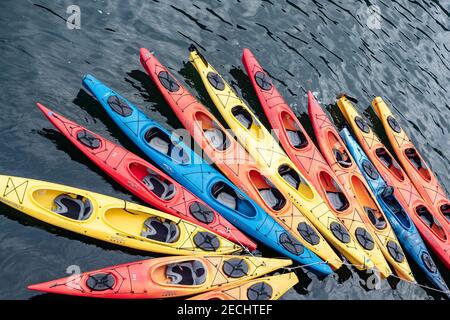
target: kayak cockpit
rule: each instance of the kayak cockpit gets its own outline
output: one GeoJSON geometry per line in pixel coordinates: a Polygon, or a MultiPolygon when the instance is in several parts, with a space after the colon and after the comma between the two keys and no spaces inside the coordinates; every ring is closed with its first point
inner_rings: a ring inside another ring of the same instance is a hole
{"type": "Polygon", "coordinates": [[[243,127],[253,136],[257,139],[260,140],[264,139],[264,130],[261,130],[259,122],[251,115],[249,111],[242,106],[240,105],[236,105],[238,106],[235,106],[231,109],[231,113],[233,116],[241,125],[243,127]]]}
{"type": "Polygon", "coordinates": [[[319,174],[319,182],[327,198],[329,203],[334,210],[341,212],[349,208],[350,203],[346,196],[336,181],[325,171],[321,171],[319,174]]]}
{"type": "Polygon", "coordinates": [[[292,118],[288,112],[282,111],[280,115],[281,121],[287,137],[290,143],[294,148],[298,149],[302,149],[308,146],[308,140],[305,134],[300,127],[296,120],[292,118]]]}
{"type": "Polygon", "coordinates": [[[172,263],[159,265],[155,268],[151,270],[150,276],[153,281],[163,286],[199,286],[205,283],[207,279],[207,267],[199,260],[191,259],[172,263]]]}
{"type": "Polygon", "coordinates": [[[34,191],[32,195],[34,201],[36,201],[39,205],[41,207],[47,211],[72,220],[75,221],[86,221],[91,217],[94,211],[94,205],[90,199],[78,194],[70,193],[49,189],[39,189],[34,191]]]}
{"type": "Polygon", "coordinates": [[[174,243],[178,241],[180,237],[181,231],[175,218],[174,220],[167,219],[138,210],[118,207],[106,209],[104,213],[104,217],[107,223],[116,229],[130,236],[141,237],[153,241],[168,243],[174,243]]]}
{"type": "Polygon", "coordinates": [[[255,189],[257,189],[259,194],[266,206],[270,208],[275,211],[278,211],[285,207],[286,203],[286,199],[279,190],[272,185],[269,181],[256,170],[251,170],[249,173],[249,177],[255,189]]]}
{"type": "Polygon", "coordinates": [[[364,210],[364,212],[368,217],[373,226],[379,230],[383,230],[387,227],[387,223],[385,217],[380,211],[377,205],[372,198],[372,197],[366,186],[357,176],[353,175],[351,178],[352,191],[353,191],[360,205],[364,210]]]}
{"type": "Polygon", "coordinates": [[[386,186],[380,194],[381,198],[386,205],[399,223],[403,226],[404,229],[409,229],[411,226],[411,221],[408,216],[404,209],[398,201],[394,194],[394,189],[390,186],[386,186]]]}
{"type": "Polygon", "coordinates": [[[278,169],[278,173],[283,180],[300,193],[307,199],[313,199],[314,195],[312,190],[308,183],[299,175],[297,171],[292,168],[287,164],[282,164],[278,169]]]}
{"type": "Polygon", "coordinates": [[[243,215],[247,217],[252,217],[256,216],[256,210],[253,205],[239,194],[228,184],[222,181],[219,181],[214,184],[211,189],[212,196],[220,203],[225,206],[232,210],[236,211],[243,215]]]}
{"type": "Polygon", "coordinates": [[[446,203],[446,204],[441,205],[439,209],[440,209],[440,211],[449,223],[450,223],[450,204],[446,203]]]}
{"type": "Polygon", "coordinates": [[[352,160],[344,145],[343,145],[333,132],[329,131],[328,130],[327,137],[328,145],[331,146],[334,158],[339,165],[344,168],[348,168],[352,166],[352,160]]]}
{"type": "Polygon", "coordinates": [[[404,181],[404,175],[402,171],[402,170],[397,162],[384,147],[379,147],[381,148],[377,148],[375,152],[378,158],[383,165],[400,181],[404,181]]]}
{"type": "Polygon", "coordinates": [[[172,140],[167,133],[156,127],[151,127],[145,134],[144,138],[145,140],[151,148],[169,157],[176,162],[183,164],[186,164],[190,162],[190,157],[189,153],[181,142],[177,143],[172,140]]]}
{"type": "Polygon", "coordinates": [[[200,127],[202,131],[204,136],[210,145],[216,150],[220,151],[224,151],[228,149],[231,143],[226,133],[222,131],[221,127],[212,119],[206,114],[203,112],[197,111],[194,116],[196,122],[200,127]]]}
{"type": "Polygon", "coordinates": [[[423,205],[420,205],[415,209],[416,213],[422,222],[430,229],[443,241],[447,240],[446,234],[442,226],[438,220],[431,214],[427,207],[423,205]]]}
{"type": "Polygon", "coordinates": [[[149,168],[143,165],[136,162],[132,162],[129,166],[129,170],[134,177],[142,184],[154,195],[160,199],[164,201],[168,201],[173,198],[176,194],[176,189],[174,184],[160,175],[156,172],[149,168]]]}
{"type": "Polygon", "coordinates": [[[418,153],[416,149],[412,148],[408,148],[404,150],[404,152],[406,157],[411,164],[420,175],[423,179],[430,183],[431,180],[431,175],[430,171],[425,163],[421,157],[418,153]]]}

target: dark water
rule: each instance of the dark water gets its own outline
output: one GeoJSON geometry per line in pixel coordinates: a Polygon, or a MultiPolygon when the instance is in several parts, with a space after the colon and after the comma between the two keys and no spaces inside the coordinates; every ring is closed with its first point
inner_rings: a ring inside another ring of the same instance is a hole
{"type": "MultiPolygon", "coordinates": [[[[73,1],[1,0],[0,5],[0,169],[2,173],[46,180],[88,189],[125,199],[136,200],[94,167],[55,131],[35,106],[35,101],[40,101],[66,116],[136,152],[135,148],[111,123],[95,102],[81,88],[81,77],[86,73],[92,73],[144,109],[150,116],[175,128],[180,125],[144,74],[139,62],[138,49],[143,46],[148,48],[204,101],[211,105],[192,67],[187,64],[187,45],[195,42],[223,76],[234,84],[236,89],[265,121],[240,62],[241,49],[248,46],[275,79],[275,83],[289,103],[293,105],[308,129],[305,115],[305,90],[313,90],[324,105],[333,105],[336,93],[344,91],[360,99],[359,107],[372,121],[376,119],[368,107],[374,95],[383,95],[394,109],[445,187],[449,191],[449,131],[450,105],[448,101],[450,72],[449,1],[297,1],[293,0],[149,1],[76,1],[81,9],[81,30],[69,30],[66,25],[66,9],[73,1]],[[377,5],[381,14],[381,25],[377,25],[367,11],[370,5],[377,5]]],[[[26,285],[65,276],[68,265],[79,265],[82,271],[144,258],[138,253],[113,247],[52,228],[4,206],[0,206],[0,298],[23,299],[43,296],[26,290],[26,285]]],[[[314,275],[300,273],[301,283],[284,297],[292,299],[432,299],[440,297],[411,284],[383,281],[379,290],[366,290],[362,282],[365,277],[353,271],[344,271],[319,281],[314,275]]],[[[333,117],[340,120],[338,112],[332,112],[333,117]]]]}

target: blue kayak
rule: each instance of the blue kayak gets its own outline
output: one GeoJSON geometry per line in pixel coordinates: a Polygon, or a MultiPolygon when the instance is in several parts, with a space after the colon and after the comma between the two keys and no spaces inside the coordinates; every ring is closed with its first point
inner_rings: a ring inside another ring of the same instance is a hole
{"type": "Polygon", "coordinates": [[[226,219],[242,231],[269,247],[299,263],[305,265],[316,274],[325,275],[332,273],[332,269],[320,258],[294,238],[280,225],[250,198],[245,195],[225,177],[205,161],[178,138],[146,115],[126,99],[106,86],[89,74],[83,78],[83,85],[91,94],[95,96],[112,119],[120,128],[141,150],[144,154],[173,178],[208,204],[226,219]]]}
{"type": "MultiPolygon", "coordinates": [[[[347,146],[351,154],[376,197],[399,241],[404,249],[415,262],[416,262],[436,288],[445,292],[449,295],[449,289],[440,274],[424,243],[417,230],[410,218],[398,201],[393,193],[392,187],[388,186],[366,155],[362,149],[353,137],[348,129],[345,128],[340,131],[340,135],[347,146]]],[[[394,259],[404,259],[403,253],[397,248],[388,248],[393,254],[394,259]]]]}

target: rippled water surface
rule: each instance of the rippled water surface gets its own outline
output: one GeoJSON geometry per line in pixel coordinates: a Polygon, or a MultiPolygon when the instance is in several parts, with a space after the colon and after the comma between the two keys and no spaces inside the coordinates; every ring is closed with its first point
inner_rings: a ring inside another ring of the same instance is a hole
{"type": "MultiPolygon", "coordinates": [[[[248,46],[275,80],[275,84],[302,119],[303,124],[310,129],[306,116],[306,90],[313,90],[337,121],[342,120],[339,112],[331,109],[337,93],[346,92],[358,98],[359,106],[379,130],[379,124],[369,106],[375,94],[386,98],[447,190],[449,190],[449,132],[450,106],[449,102],[450,54],[449,17],[450,1],[355,1],[235,0],[175,1],[165,0],[143,1],[79,1],[1,0],[0,5],[0,169],[2,173],[51,181],[92,190],[117,197],[137,201],[93,165],[58,134],[35,106],[35,101],[40,101],[71,119],[109,138],[138,153],[136,149],[115,127],[96,103],[81,87],[81,77],[86,73],[92,73],[145,110],[147,114],[170,127],[179,128],[180,124],[146,76],[139,62],[138,49],[146,46],[179,78],[184,80],[205,104],[211,105],[193,68],[187,62],[189,44],[195,43],[218,70],[250,104],[267,124],[240,61],[242,49],[248,46]],[[66,8],[73,3],[81,8],[81,29],[70,30],[66,25],[66,8]],[[379,22],[374,15],[379,11],[381,18],[379,22]]],[[[144,258],[138,253],[96,242],[40,223],[2,205],[0,209],[0,298],[20,299],[49,297],[25,290],[26,285],[65,276],[68,265],[79,265],[82,271],[144,258]]],[[[291,299],[432,299],[440,296],[408,283],[384,280],[378,290],[367,290],[366,276],[349,269],[322,280],[309,273],[299,272],[301,282],[284,297],[291,299]]]]}

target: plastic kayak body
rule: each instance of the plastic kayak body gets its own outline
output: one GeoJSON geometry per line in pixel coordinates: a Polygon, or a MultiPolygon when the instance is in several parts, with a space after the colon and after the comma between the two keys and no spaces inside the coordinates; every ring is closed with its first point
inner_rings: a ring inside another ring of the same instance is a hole
{"type": "MultiPolygon", "coordinates": [[[[383,253],[386,259],[395,270],[398,276],[407,281],[415,281],[409,265],[405,258],[398,262],[395,258],[396,252],[389,248],[394,248],[401,252],[401,247],[395,234],[391,227],[389,220],[385,215],[376,198],[367,184],[359,169],[331,121],[322,108],[310,92],[308,92],[308,112],[315,135],[321,152],[337,178],[341,184],[353,197],[357,203],[356,205],[364,222],[372,231],[375,236],[376,241],[383,253]]],[[[313,143],[309,138],[308,143],[313,143]]]]}
{"type": "MultiPolygon", "coordinates": [[[[189,148],[177,137],[172,135],[160,125],[148,117],[141,111],[124,98],[107,87],[92,76],[84,76],[83,84],[98,100],[112,119],[133,142],[151,159],[177,181],[208,204],[225,218],[238,228],[267,246],[303,265],[307,261],[313,263],[321,260],[308,249],[302,246],[302,250],[294,254],[283,246],[283,242],[290,242],[291,237],[284,228],[280,225],[252,200],[246,196],[226,178],[189,148]]],[[[325,274],[329,273],[330,268],[326,265],[318,265],[315,271],[322,270],[325,274]]]]}
{"type": "Polygon", "coordinates": [[[274,259],[240,256],[190,256],[186,257],[167,257],[145,260],[114,266],[39,284],[31,285],[27,289],[51,293],[88,297],[126,299],[145,299],[178,297],[201,293],[221,286],[241,283],[290,265],[292,261],[285,259],[274,259]]]}
{"type": "Polygon", "coordinates": [[[242,251],[241,247],[192,223],[159,211],[119,199],[96,193],[59,184],[18,177],[1,175],[0,180],[0,190],[2,190],[0,201],[24,213],[48,224],[93,238],[122,246],[140,250],[166,254],[181,255],[204,254],[224,254],[242,251]]]}
{"type": "MultiPolygon", "coordinates": [[[[363,212],[350,190],[344,187],[309,136],[304,130],[300,122],[292,110],[279,93],[272,81],[253,55],[248,49],[244,49],[242,59],[245,68],[262,107],[283,148],[296,167],[318,192],[335,214],[344,224],[366,254],[374,263],[377,268],[384,277],[389,276],[392,272],[380,248],[380,244],[370,223],[363,219],[363,212]]],[[[308,94],[308,104],[312,96],[308,94]]]]}
{"type": "Polygon", "coordinates": [[[342,223],[333,213],[317,192],[307,181],[296,168],[272,136],[257,119],[251,111],[217,72],[195,49],[190,52],[190,60],[194,65],[202,80],[210,97],[226,122],[236,135],[238,140],[256,160],[258,164],[271,178],[276,187],[286,193],[291,200],[331,244],[337,248],[349,261],[359,269],[370,269],[375,265],[342,223]]]}
{"type": "Polygon", "coordinates": [[[444,228],[440,222],[433,217],[438,215],[434,207],[429,206],[422,198],[408,177],[394,158],[372,130],[365,119],[363,119],[351,102],[347,98],[343,97],[337,101],[338,105],[364,151],[382,177],[388,184],[394,188],[394,194],[413,222],[424,240],[444,263],[447,268],[450,268],[450,239],[448,229],[444,228]]]}
{"type": "Polygon", "coordinates": [[[298,283],[298,279],[294,272],[254,279],[241,284],[228,286],[207,292],[188,299],[189,300],[277,300],[287,292],[292,287],[298,283]]]}
{"type": "MultiPolygon", "coordinates": [[[[272,184],[271,177],[260,170],[254,159],[247,152],[207,109],[175,79],[165,67],[146,49],[141,49],[140,54],[142,63],[149,75],[184,126],[216,166],[237,186],[248,195],[305,246],[330,264],[334,269],[338,269],[342,263],[333,250],[317,230],[283,193],[272,184]],[[171,79],[172,84],[172,90],[167,89],[165,85],[165,79],[171,79]]],[[[314,270],[313,265],[309,268],[314,270]]]]}
{"type": "MultiPolygon", "coordinates": [[[[406,212],[392,191],[392,187],[388,186],[349,131],[346,127],[340,133],[347,146],[350,153],[357,164],[388,218],[404,249],[425,274],[430,281],[439,289],[449,294],[448,289],[416,228],[406,212]]],[[[393,247],[389,247],[397,261],[405,260],[404,254],[393,247]]]]}
{"type": "Polygon", "coordinates": [[[38,104],[39,108],[54,126],[71,142],[101,169],[121,185],[135,195],[154,207],[160,210],[189,221],[223,237],[252,250],[256,249],[256,244],[254,243],[205,203],[163,172],[143,159],[114,143],[43,106],[38,104]]]}
{"type": "Polygon", "coordinates": [[[401,165],[416,188],[424,200],[431,206],[433,206],[440,215],[436,215],[435,218],[450,231],[450,201],[436,177],[424,160],[417,149],[411,141],[406,133],[381,97],[377,97],[372,101],[372,105],[382,124],[393,149],[401,165]]]}

